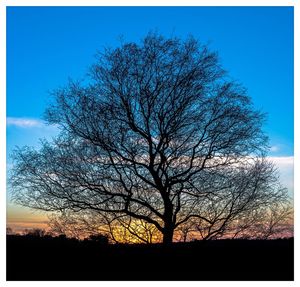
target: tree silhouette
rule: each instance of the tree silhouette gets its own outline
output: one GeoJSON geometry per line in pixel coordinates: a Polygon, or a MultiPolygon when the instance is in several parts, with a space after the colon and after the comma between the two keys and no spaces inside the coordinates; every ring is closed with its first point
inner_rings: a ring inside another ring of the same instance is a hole
{"type": "Polygon", "coordinates": [[[84,83],[70,82],[66,87],[53,92],[55,99],[45,113],[48,123],[60,125],[61,133],[52,143],[43,140],[41,149],[37,151],[27,147],[14,151],[15,162],[10,180],[14,190],[14,197],[17,202],[30,207],[55,212],[92,212],[112,222],[116,222],[142,238],[136,227],[139,221],[161,233],[163,243],[172,243],[175,231],[187,224],[196,226],[206,240],[223,235],[240,221],[254,214],[268,215],[271,206],[286,206],[288,202],[286,190],[280,187],[274,166],[266,160],[267,138],[261,129],[265,115],[254,108],[245,88],[229,79],[220,65],[217,55],[192,37],[184,41],[177,38],[167,38],[150,32],[140,43],[124,43],[119,48],[107,49],[98,54],[97,62],[91,67],[88,80],[84,83]]]}
{"type": "Polygon", "coordinates": [[[10,227],[6,227],[6,235],[13,235],[14,233],[13,229],[10,227]]]}
{"type": "Polygon", "coordinates": [[[46,234],[45,230],[37,228],[32,229],[26,230],[24,232],[26,236],[35,237],[40,238],[45,236],[46,234]]]}

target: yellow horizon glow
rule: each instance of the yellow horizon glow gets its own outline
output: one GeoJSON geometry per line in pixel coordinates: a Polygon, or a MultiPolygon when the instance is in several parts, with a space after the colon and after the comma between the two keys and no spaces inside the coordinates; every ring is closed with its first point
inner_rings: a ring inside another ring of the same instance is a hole
{"type": "Polygon", "coordinates": [[[33,229],[37,228],[42,229],[47,229],[47,225],[48,219],[47,215],[43,212],[12,204],[7,204],[6,213],[6,223],[7,227],[11,227],[14,232],[21,232],[25,230],[26,229],[33,229]]]}

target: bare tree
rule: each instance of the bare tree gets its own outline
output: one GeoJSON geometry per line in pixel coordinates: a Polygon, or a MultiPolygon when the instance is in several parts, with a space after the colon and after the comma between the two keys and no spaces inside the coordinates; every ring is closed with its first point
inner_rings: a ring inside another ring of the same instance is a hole
{"type": "Polygon", "coordinates": [[[69,238],[75,238],[79,240],[93,236],[102,235],[108,237],[110,233],[108,228],[107,223],[101,214],[91,211],[79,212],[73,213],[75,212],[65,211],[61,213],[50,214],[48,224],[49,230],[54,236],[65,235],[69,238]]]}
{"type": "Polygon", "coordinates": [[[32,229],[28,229],[30,230],[26,229],[24,231],[24,235],[34,237],[44,237],[46,235],[46,231],[44,229],[34,228],[32,229]]]}
{"type": "Polygon", "coordinates": [[[6,227],[6,235],[14,235],[15,234],[12,228],[10,227],[6,227]]]}
{"type": "Polygon", "coordinates": [[[78,212],[71,212],[69,211],[61,213],[51,214],[48,221],[49,230],[55,237],[63,234],[70,238],[82,239],[100,235],[108,238],[110,242],[117,243],[153,243],[161,241],[161,235],[154,226],[142,220],[133,220],[124,215],[106,214],[96,212],[94,211],[85,210],[78,212]]]}
{"type": "MultiPolygon", "coordinates": [[[[240,166],[231,168],[224,170],[219,174],[214,174],[209,183],[209,196],[197,204],[198,211],[204,218],[196,218],[190,221],[188,228],[185,232],[189,232],[193,231],[194,237],[196,232],[197,236],[205,240],[219,238],[267,238],[274,234],[283,235],[282,226],[291,226],[292,212],[292,207],[290,204],[286,189],[281,187],[279,182],[277,173],[272,164],[265,159],[249,159],[243,159],[249,162],[240,166]],[[219,180],[223,181],[225,177],[226,184],[220,184],[219,180]]],[[[290,231],[286,234],[291,235],[290,231]]]]}
{"type": "Polygon", "coordinates": [[[55,99],[46,112],[46,118],[50,124],[58,124],[61,129],[61,135],[51,143],[44,141],[39,151],[28,148],[18,149],[14,155],[15,162],[11,178],[16,201],[24,205],[48,211],[70,211],[75,212],[90,211],[111,219],[110,223],[118,223],[141,239],[147,241],[137,228],[137,222],[161,232],[165,244],[172,242],[176,230],[185,224],[195,222],[206,239],[215,238],[225,232],[232,222],[253,212],[264,210],[275,202],[287,203],[286,191],[279,187],[272,164],[266,161],[267,138],[261,130],[265,115],[255,110],[245,88],[229,80],[221,67],[216,53],[211,52],[192,37],[185,41],[175,38],[166,39],[162,36],[150,33],[139,43],[126,43],[115,49],[107,49],[99,55],[97,61],[90,71],[88,84],[70,82],[67,87],[54,92],[55,99]]]}

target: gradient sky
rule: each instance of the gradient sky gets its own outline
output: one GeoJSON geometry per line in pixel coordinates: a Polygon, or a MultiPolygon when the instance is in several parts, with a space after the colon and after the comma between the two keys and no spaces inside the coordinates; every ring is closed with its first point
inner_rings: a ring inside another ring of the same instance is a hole
{"type": "MultiPolygon", "coordinates": [[[[283,184],[293,193],[293,77],[294,64],[293,51],[293,7],[288,7],[7,7],[7,160],[8,172],[11,166],[9,155],[15,146],[28,145],[38,147],[38,138],[50,138],[57,134],[57,128],[45,125],[42,121],[42,115],[50,98],[49,92],[66,84],[69,78],[80,80],[85,76],[90,65],[94,62],[96,52],[104,47],[119,45],[121,36],[127,41],[139,41],[150,30],[156,30],[166,36],[173,35],[184,38],[191,34],[202,42],[208,44],[211,50],[218,51],[223,66],[232,78],[239,81],[247,88],[256,108],[268,113],[268,120],[264,128],[270,139],[270,157],[279,167],[283,184]]],[[[8,192],[8,221],[17,226],[17,222],[26,221],[30,223],[42,220],[40,215],[17,207],[10,203],[10,192],[8,192]]]]}

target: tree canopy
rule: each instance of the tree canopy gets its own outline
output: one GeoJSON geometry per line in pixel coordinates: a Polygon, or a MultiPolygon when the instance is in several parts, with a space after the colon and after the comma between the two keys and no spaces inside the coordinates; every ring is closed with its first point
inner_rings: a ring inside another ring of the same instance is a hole
{"type": "Polygon", "coordinates": [[[217,54],[191,37],[185,40],[177,38],[167,38],[150,32],[140,43],[123,43],[119,48],[108,48],[98,54],[95,64],[91,67],[87,80],[83,83],[71,81],[66,87],[53,92],[53,102],[47,109],[45,117],[49,124],[57,124],[61,130],[60,135],[51,142],[43,141],[41,150],[35,150],[27,147],[14,151],[14,165],[10,180],[13,187],[16,201],[30,207],[63,214],[72,213],[75,217],[81,214],[89,215],[91,219],[99,218],[99,225],[104,226],[109,232],[124,230],[142,241],[154,235],[166,244],[172,242],[175,233],[184,230],[192,230],[204,239],[232,236],[255,234],[254,227],[265,226],[271,217],[286,219],[288,202],[287,190],[281,187],[273,164],[266,159],[268,140],[262,129],[265,115],[254,108],[245,88],[229,78],[221,66],[217,54]]]}

